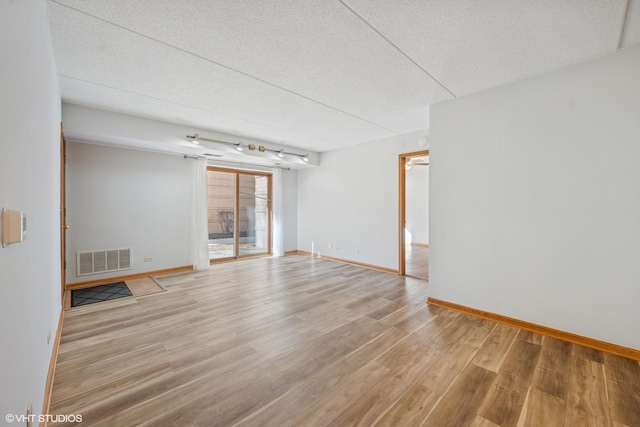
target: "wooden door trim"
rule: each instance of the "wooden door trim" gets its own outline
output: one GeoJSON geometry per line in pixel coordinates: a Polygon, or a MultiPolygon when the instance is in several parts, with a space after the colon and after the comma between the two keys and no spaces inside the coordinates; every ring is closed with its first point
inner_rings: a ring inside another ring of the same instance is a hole
{"type": "Polygon", "coordinates": [[[209,259],[210,264],[233,261],[242,259],[259,257],[272,255],[272,223],[273,219],[272,214],[273,190],[272,186],[273,174],[272,172],[237,169],[227,167],[211,166],[207,166],[208,171],[231,173],[235,175],[234,214],[234,254],[228,257],[209,259]],[[256,254],[240,254],[240,222],[238,217],[240,210],[240,175],[262,176],[267,177],[268,181],[267,196],[268,221],[267,228],[267,251],[256,254]]]}
{"type": "Polygon", "coordinates": [[[60,249],[61,281],[61,304],[63,304],[66,285],[66,230],[67,226],[66,221],[66,140],[64,135],[62,122],[60,125],[60,249]]]}
{"type": "Polygon", "coordinates": [[[424,156],[429,155],[429,150],[422,150],[418,151],[400,154],[398,158],[399,184],[399,219],[398,228],[399,244],[398,242],[399,250],[398,275],[406,275],[405,242],[404,232],[406,221],[406,173],[405,166],[406,162],[409,157],[424,156]]]}

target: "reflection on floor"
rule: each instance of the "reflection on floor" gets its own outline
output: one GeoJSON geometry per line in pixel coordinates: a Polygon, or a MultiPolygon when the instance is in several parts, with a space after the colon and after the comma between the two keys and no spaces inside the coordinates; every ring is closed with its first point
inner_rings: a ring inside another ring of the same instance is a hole
{"type": "MultiPolygon", "coordinates": [[[[210,240],[208,247],[209,249],[209,259],[229,258],[235,256],[234,248],[234,244],[224,244],[214,243],[210,240]]],[[[268,252],[266,248],[257,246],[251,243],[241,243],[239,249],[240,255],[259,254],[268,252]]]]}
{"type": "Polygon", "coordinates": [[[408,244],[405,248],[406,269],[405,270],[406,275],[426,280],[429,278],[428,255],[428,246],[417,245],[413,244],[408,244]]]}

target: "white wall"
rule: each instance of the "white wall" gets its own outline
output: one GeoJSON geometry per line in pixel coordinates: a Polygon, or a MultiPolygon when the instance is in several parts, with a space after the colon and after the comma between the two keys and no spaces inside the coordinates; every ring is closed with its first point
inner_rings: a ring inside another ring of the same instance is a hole
{"type": "Polygon", "coordinates": [[[638,245],[640,239],[640,45],[604,58],[484,92],[432,106],[431,119],[431,217],[430,284],[432,297],[508,316],[640,350],[640,308],[640,267],[638,245]]]}
{"type": "MultiPolygon", "coordinates": [[[[80,141],[111,145],[117,147],[133,145],[150,152],[156,151],[160,148],[169,152],[180,153],[197,154],[200,149],[185,140],[185,136],[196,131],[207,137],[230,141],[236,141],[239,137],[207,130],[195,129],[188,126],[148,119],[140,117],[71,104],[63,103],[62,112],[66,135],[80,141]]],[[[285,250],[297,250],[297,221],[296,206],[297,177],[296,170],[283,173],[284,238],[285,250]]],[[[257,157],[247,157],[248,151],[244,150],[242,158],[237,150],[226,147],[229,151],[224,153],[224,159],[251,163],[256,161],[257,157]]],[[[274,146],[264,141],[242,138],[245,143],[253,142],[257,145],[274,146]]],[[[318,154],[310,152],[308,165],[318,164],[318,154]]],[[[234,163],[216,163],[220,166],[234,168],[234,163]]],[[[258,166],[254,170],[270,171],[270,167],[258,166]]],[[[253,167],[244,165],[239,167],[246,169],[253,167]]],[[[283,159],[276,157],[281,164],[283,159]]],[[[209,148],[205,151],[216,151],[209,148]]]]}
{"type": "Polygon", "coordinates": [[[417,145],[419,138],[428,132],[421,131],[329,152],[322,154],[320,167],[298,171],[298,250],[311,251],[314,242],[314,252],[329,256],[395,270],[398,270],[398,186],[398,156],[402,153],[414,152],[423,148],[417,145]]]}
{"type": "Polygon", "coordinates": [[[414,166],[406,172],[405,178],[406,184],[405,190],[406,198],[406,228],[411,234],[411,243],[429,244],[429,240],[429,173],[429,166],[414,166]]]}
{"type": "Polygon", "coordinates": [[[67,220],[70,226],[67,235],[67,282],[71,283],[190,265],[192,264],[189,226],[192,217],[190,195],[195,161],[174,155],[154,153],[121,148],[70,142],[67,146],[67,220]],[[76,276],[76,252],[102,249],[131,248],[132,260],[132,270],[81,276],[76,276]],[[152,262],[143,262],[146,257],[152,258],[152,262]]]}
{"type": "Polygon", "coordinates": [[[60,98],[58,91],[45,1],[13,1],[1,0],[0,6],[0,129],[2,137],[0,141],[0,203],[4,208],[24,211],[27,217],[28,237],[24,242],[0,249],[0,412],[3,422],[6,414],[24,414],[29,400],[33,399],[33,413],[40,413],[42,408],[46,379],[61,308],[59,217],[59,166],[60,98]]]}
{"type": "MultiPolygon", "coordinates": [[[[194,161],[180,156],[115,147],[75,142],[69,142],[67,148],[67,221],[70,225],[67,235],[67,284],[189,265],[193,262],[189,226],[192,217],[190,195],[194,161]],[[100,274],[77,276],[76,252],[129,247],[132,249],[132,269],[100,274]],[[143,262],[151,256],[152,262],[143,262]]],[[[283,171],[283,182],[284,238],[285,250],[295,250],[297,243],[297,171],[283,171]]]]}

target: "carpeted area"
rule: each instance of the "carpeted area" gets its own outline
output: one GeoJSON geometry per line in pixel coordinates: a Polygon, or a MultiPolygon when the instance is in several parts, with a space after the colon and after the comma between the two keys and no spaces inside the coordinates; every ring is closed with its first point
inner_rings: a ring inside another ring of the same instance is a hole
{"type": "Polygon", "coordinates": [[[71,295],[71,307],[75,307],[126,297],[134,295],[123,281],[114,283],[97,286],[86,288],[72,290],[71,295]]]}

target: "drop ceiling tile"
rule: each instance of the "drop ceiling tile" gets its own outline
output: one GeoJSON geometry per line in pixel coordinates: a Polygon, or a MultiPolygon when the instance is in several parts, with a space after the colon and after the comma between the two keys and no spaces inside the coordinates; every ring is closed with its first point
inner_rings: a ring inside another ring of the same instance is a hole
{"type": "MultiPolygon", "coordinates": [[[[49,0],[52,36],[64,100],[211,129],[319,151],[365,142],[428,127],[428,106],[456,95],[463,95],[553,70],[616,51],[621,34],[626,0],[568,2],[552,0],[429,1],[389,0],[281,0],[275,3],[258,0],[49,0]]],[[[621,46],[637,44],[640,40],[640,0],[630,0],[621,46]]]]}
{"type": "MultiPolygon", "coordinates": [[[[128,31],[57,5],[53,3],[50,8],[52,31],[59,75],[67,80],[62,90],[63,99],[73,102],[84,102],[70,97],[71,88],[77,85],[74,97],[83,97],[78,91],[86,86],[80,83],[91,82],[104,88],[204,111],[234,120],[248,122],[284,133],[295,134],[322,141],[329,145],[349,145],[394,135],[395,133],[377,125],[334,109],[236,72],[212,62],[128,31]],[[73,33],[60,31],[61,28],[75,28],[73,33]]],[[[130,111],[129,103],[123,99],[119,105],[109,105],[116,111],[130,111]]],[[[295,146],[296,141],[284,140],[283,144],[295,146]]],[[[159,114],[150,109],[147,116],[159,114]]]]}
{"type": "Polygon", "coordinates": [[[387,129],[394,134],[423,129],[428,125],[428,104],[451,98],[450,94],[348,9],[339,3],[316,0],[268,2],[254,0],[198,2],[184,0],[87,2],[82,0],[60,0],[59,2],[161,42],[167,43],[280,88],[290,91],[387,129]]]}
{"type": "Polygon", "coordinates": [[[194,132],[198,129],[209,129],[246,138],[252,138],[269,142],[284,144],[284,141],[296,141],[292,146],[311,151],[331,151],[342,146],[304,135],[296,134],[272,127],[265,126],[191,107],[135,94],[63,77],[59,79],[61,92],[66,93],[66,101],[74,104],[118,112],[122,111],[122,105],[127,104],[127,113],[136,116],[189,126],[193,126],[194,132]]]}
{"type": "Polygon", "coordinates": [[[531,1],[527,0],[499,0],[479,2],[474,0],[424,2],[388,0],[343,0],[356,12],[431,73],[456,95],[463,95],[528,77],[615,52],[618,42],[626,0],[588,0],[577,2],[550,0],[531,1]]]}

